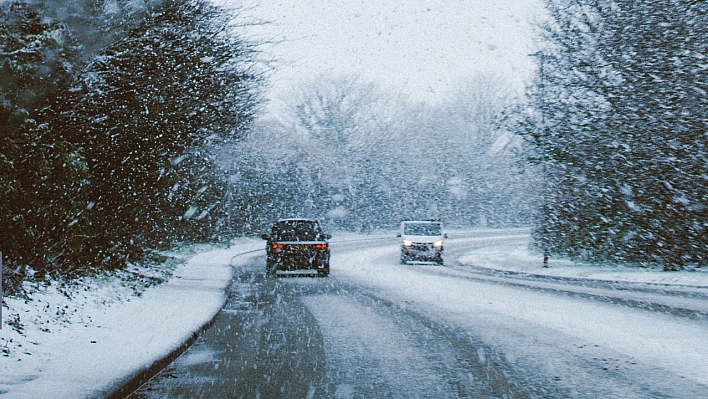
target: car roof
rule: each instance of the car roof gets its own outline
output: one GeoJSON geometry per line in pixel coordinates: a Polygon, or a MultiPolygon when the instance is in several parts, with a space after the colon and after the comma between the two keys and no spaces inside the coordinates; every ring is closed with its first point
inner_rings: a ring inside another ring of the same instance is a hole
{"type": "Polygon", "coordinates": [[[303,221],[316,222],[318,221],[314,219],[302,218],[283,218],[276,221],[278,222],[297,221],[303,221]]]}
{"type": "Polygon", "coordinates": [[[435,223],[439,224],[443,222],[439,221],[429,220],[420,220],[422,221],[414,220],[406,220],[408,221],[403,221],[400,223],[413,223],[428,224],[435,223]]]}

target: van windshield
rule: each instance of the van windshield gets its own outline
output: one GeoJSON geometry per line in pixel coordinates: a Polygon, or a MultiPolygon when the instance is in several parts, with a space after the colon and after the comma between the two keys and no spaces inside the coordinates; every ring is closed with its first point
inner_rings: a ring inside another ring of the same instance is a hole
{"type": "Polygon", "coordinates": [[[437,223],[405,223],[404,225],[403,234],[406,235],[429,236],[437,236],[441,235],[441,225],[437,223]]]}

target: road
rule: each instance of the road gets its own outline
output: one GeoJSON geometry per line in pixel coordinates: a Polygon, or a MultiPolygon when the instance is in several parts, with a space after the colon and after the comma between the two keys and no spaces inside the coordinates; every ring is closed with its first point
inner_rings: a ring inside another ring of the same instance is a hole
{"type": "Polygon", "coordinates": [[[133,394],[131,398],[625,398],[708,398],[708,377],[704,373],[708,359],[699,348],[708,348],[708,290],[692,287],[662,287],[640,284],[547,278],[500,272],[456,264],[454,259],[472,247],[527,241],[524,233],[492,237],[452,236],[446,247],[446,266],[399,266],[396,240],[360,240],[332,243],[332,271],[329,278],[293,277],[266,278],[263,254],[237,260],[227,305],[193,346],[133,394]]]}

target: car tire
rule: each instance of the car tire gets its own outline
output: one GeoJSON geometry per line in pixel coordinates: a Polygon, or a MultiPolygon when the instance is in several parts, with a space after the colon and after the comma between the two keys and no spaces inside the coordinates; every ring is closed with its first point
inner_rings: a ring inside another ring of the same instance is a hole
{"type": "Polygon", "coordinates": [[[269,276],[273,276],[276,274],[276,270],[277,268],[275,263],[273,262],[268,261],[266,265],[266,275],[269,276]]]}

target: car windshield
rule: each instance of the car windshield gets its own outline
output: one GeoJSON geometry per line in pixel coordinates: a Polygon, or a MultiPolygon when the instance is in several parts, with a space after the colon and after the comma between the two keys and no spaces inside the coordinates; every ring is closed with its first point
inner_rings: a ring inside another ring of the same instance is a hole
{"type": "Polygon", "coordinates": [[[436,236],[441,235],[441,225],[437,223],[404,223],[404,235],[436,236]]]}
{"type": "Polygon", "coordinates": [[[323,236],[321,229],[318,223],[313,221],[306,221],[298,220],[296,221],[281,221],[274,225],[272,229],[271,239],[277,241],[310,241],[321,240],[323,236]]]}

